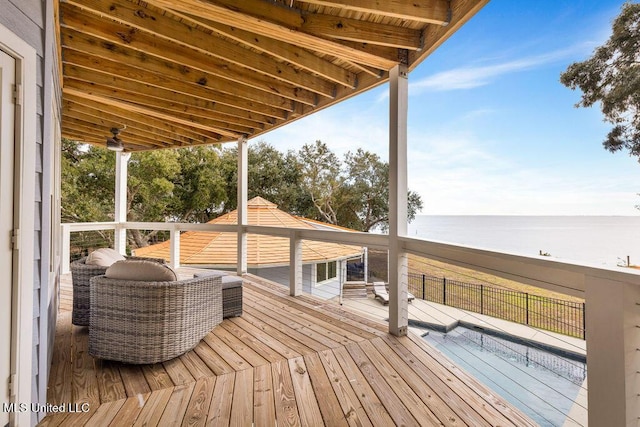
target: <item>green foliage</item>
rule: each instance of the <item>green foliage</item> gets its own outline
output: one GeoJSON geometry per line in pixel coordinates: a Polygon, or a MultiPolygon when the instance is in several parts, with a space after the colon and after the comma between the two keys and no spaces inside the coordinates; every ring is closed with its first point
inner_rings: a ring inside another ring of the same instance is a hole
{"type": "MultiPolygon", "coordinates": [[[[304,145],[298,154],[302,169],[302,187],[309,193],[317,214],[309,217],[361,231],[369,231],[377,228],[384,231],[388,228],[389,166],[387,162],[383,162],[377,154],[360,149],[353,152],[347,152],[342,163],[321,140],[314,143],[304,145]]],[[[408,192],[408,219],[412,220],[422,207],[422,202],[418,193],[408,192]]]]}
{"type": "MultiPolygon", "coordinates": [[[[251,144],[248,149],[248,199],[258,196],[262,197],[278,205],[280,209],[295,215],[306,216],[312,209],[310,199],[300,186],[301,172],[302,167],[298,159],[293,152],[283,154],[262,140],[255,144],[251,144]]],[[[224,150],[223,155],[223,167],[225,171],[227,200],[224,210],[228,212],[237,208],[237,147],[224,150]]]]}
{"type": "MultiPolygon", "coordinates": [[[[248,169],[249,198],[260,196],[278,205],[280,209],[290,213],[363,231],[368,231],[375,228],[386,229],[388,221],[388,165],[375,154],[361,149],[347,153],[342,161],[321,140],[311,144],[306,144],[297,152],[282,153],[263,141],[250,145],[248,151],[249,164],[248,169]]],[[[237,147],[222,149],[211,146],[204,146],[172,150],[158,150],[131,154],[128,168],[128,196],[127,217],[128,221],[151,222],[159,221],[206,222],[222,213],[234,210],[237,205],[237,147]]],[[[63,195],[62,222],[81,222],[114,221],[115,154],[109,151],[92,146],[79,145],[66,139],[63,143],[62,191],[63,195]]],[[[155,238],[157,232],[131,230],[128,234],[130,247],[145,246],[155,238]]],[[[423,206],[419,195],[409,192],[409,219],[423,206]]]]}
{"type": "Polygon", "coordinates": [[[128,221],[164,221],[172,218],[175,214],[169,209],[174,188],[174,182],[180,170],[179,157],[177,150],[158,150],[136,153],[132,154],[128,164],[127,197],[128,202],[127,217],[128,221]]]}
{"type": "Polygon", "coordinates": [[[178,157],[179,171],[173,181],[174,185],[173,198],[171,202],[171,211],[176,221],[187,222],[206,222],[216,216],[227,197],[225,171],[220,149],[213,146],[200,146],[181,149],[176,151],[178,157]]]}
{"type": "Polygon", "coordinates": [[[614,125],[603,144],[605,148],[612,152],[628,149],[632,155],[640,157],[640,4],[628,2],[623,5],[620,14],[613,23],[611,36],[607,42],[595,50],[592,57],[584,61],[572,64],[561,76],[561,83],[572,89],[580,88],[583,97],[576,107],[588,107],[600,102],[604,120],[614,125]]]}
{"type": "Polygon", "coordinates": [[[339,224],[337,211],[339,206],[344,203],[344,196],[343,185],[345,180],[341,172],[341,163],[335,154],[321,141],[317,141],[313,144],[305,144],[298,153],[298,158],[301,165],[301,187],[308,193],[315,208],[323,221],[333,224],[339,224]]]}
{"type": "Polygon", "coordinates": [[[62,205],[61,214],[62,222],[89,222],[114,221],[115,154],[106,150],[86,145],[79,145],[63,138],[61,158],[62,168],[61,175],[62,205]]]}

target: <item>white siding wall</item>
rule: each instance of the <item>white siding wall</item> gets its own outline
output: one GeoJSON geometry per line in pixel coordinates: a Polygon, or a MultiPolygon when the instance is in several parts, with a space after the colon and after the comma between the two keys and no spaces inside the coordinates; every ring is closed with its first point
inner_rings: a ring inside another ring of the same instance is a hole
{"type": "MultiPolygon", "coordinates": [[[[55,297],[57,293],[55,288],[56,276],[50,264],[50,250],[52,246],[51,213],[51,183],[53,136],[52,130],[60,125],[53,122],[52,105],[60,106],[60,89],[57,84],[58,78],[53,19],[53,2],[42,0],[0,0],[0,23],[29,45],[34,48],[37,54],[36,80],[37,102],[36,117],[25,117],[25,125],[36,127],[35,141],[24,141],[35,145],[35,196],[32,202],[34,209],[33,294],[33,337],[32,402],[46,403],[46,390],[56,316],[55,297]]],[[[38,420],[35,413],[32,418],[32,424],[36,424],[38,420]]]]}

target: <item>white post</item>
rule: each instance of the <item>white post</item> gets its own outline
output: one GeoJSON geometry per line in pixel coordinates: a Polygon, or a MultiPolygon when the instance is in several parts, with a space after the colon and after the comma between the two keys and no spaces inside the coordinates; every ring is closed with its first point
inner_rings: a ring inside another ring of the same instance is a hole
{"type": "Polygon", "coordinates": [[[630,284],[587,276],[585,280],[587,362],[588,384],[588,423],[593,426],[606,425],[616,426],[637,425],[640,407],[638,400],[640,395],[640,288],[630,284]]]}
{"type": "Polygon", "coordinates": [[[344,284],[347,280],[347,259],[337,260],[337,265],[339,281],[339,304],[343,306],[343,288],[344,284]]]}
{"type": "Polygon", "coordinates": [[[248,145],[246,137],[241,137],[238,141],[238,145],[237,149],[238,153],[237,212],[237,222],[238,226],[237,237],[237,274],[242,275],[247,273],[247,235],[245,229],[248,219],[247,215],[248,181],[248,145]]]}
{"type": "Polygon", "coordinates": [[[62,241],[61,254],[61,274],[68,274],[70,271],[70,226],[66,224],[61,224],[61,237],[62,241]]]}
{"type": "Polygon", "coordinates": [[[170,231],[170,264],[173,269],[176,269],[180,267],[180,230],[176,224],[170,231]]]}
{"type": "Polygon", "coordinates": [[[368,281],[368,249],[367,247],[363,247],[363,266],[364,282],[367,283],[368,281]]]}
{"type": "Polygon", "coordinates": [[[290,273],[289,277],[290,293],[291,296],[298,296],[302,294],[302,282],[303,278],[302,269],[302,241],[295,230],[291,230],[290,239],[290,273]]]}
{"type": "Polygon", "coordinates": [[[408,268],[406,254],[398,237],[407,235],[407,194],[408,190],[407,179],[407,122],[408,100],[408,77],[406,65],[399,64],[390,70],[390,95],[389,170],[389,303],[389,333],[398,336],[403,336],[407,334],[408,319],[407,292],[408,294],[407,275],[408,268]]]}
{"type": "Polygon", "coordinates": [[[124,255],[126,252],[126,232],[127,210],[127,182],[128,164],[131,154],[122,152],[116,152],[115,197],[115,216],[114,220],[117,224],[114,233],[114,249],[124,255]]]}

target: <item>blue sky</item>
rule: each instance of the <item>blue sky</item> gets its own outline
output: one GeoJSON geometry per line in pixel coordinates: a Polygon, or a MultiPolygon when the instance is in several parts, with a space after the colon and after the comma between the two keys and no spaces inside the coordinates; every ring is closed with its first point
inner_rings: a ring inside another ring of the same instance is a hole
{"type": "MultiPolygon", "coordinates": [[[[423,214],[514,215],[640,215],[634,206],[640,202],[640,163],[625,152],[611,154],[601,146],[610,126],[603,122],[599,109],[573,108],[581,94],[560,85],[559,76],[572,62],[588,59],[594,48],[608,39],[612,23],[624,1],[592,0],[537,0],[533,1],[493,0],[468,23],[411,73],[409,80],[409,188],[421,194],[424,205],[423,214]]],[[[388,89],[386,85],[259,137],[281,150],[296,149],[305,143],[322,140],[340,155],[358,146],[376,152],[384,159],[388,159],[388,89]]]]}

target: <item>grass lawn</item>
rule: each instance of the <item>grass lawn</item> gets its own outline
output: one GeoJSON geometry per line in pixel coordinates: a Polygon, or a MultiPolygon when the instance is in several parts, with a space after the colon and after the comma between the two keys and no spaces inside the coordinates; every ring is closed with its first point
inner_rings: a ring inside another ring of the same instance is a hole
{"type": "MultiPolygon", "coordinates": [[[[473,283],[487,285],[491,285],[496,287],[524,292],[535,295],[577,302],[584,302],[584,299],[571,296],[520,283],[481,272],[413,255],[409,255],[409,273],[424,274],[440,277],[445,277],[448,279],[468,283],[473,283]]],[[[369,250],[369,269],[374,276],[386,281],[387,279],[387,251],[381,251],[369,250]]]]}
{"type": "MultiPolygon", "coordinates": [[[[409,254],[409,290],[420,299],[425,291],[424,299],[471,311],[576,337],[583,338],[583,299],[550,291],[476,271],[409,254]]],[[[369,270],[374,279],[387,281],[387,251],[369,251],[369,270]]]]}

